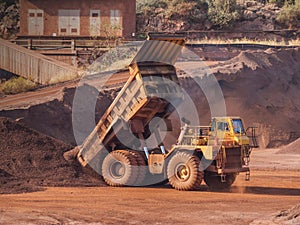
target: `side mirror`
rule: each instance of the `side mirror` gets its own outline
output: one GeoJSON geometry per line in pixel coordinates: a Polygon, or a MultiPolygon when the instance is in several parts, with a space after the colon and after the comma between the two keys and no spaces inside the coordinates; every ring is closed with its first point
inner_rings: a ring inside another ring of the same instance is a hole
{"type": "Polygon", "coordinates": [[[182,117],[181,120],[182,122],[188,125],[191,123],[189,120],[184,117],[182,117]]]}

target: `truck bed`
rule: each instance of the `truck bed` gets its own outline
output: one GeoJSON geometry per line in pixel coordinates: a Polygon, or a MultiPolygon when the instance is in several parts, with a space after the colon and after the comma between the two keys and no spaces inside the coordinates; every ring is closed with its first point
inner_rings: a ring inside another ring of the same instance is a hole
{"type": "Polygon", "coordinates": [[[162,118],[166,118],[174,111],[176,104],[180,103],[183,97],[174,65],[178,56],[182,49],[184,42],[184,38],[169,38],[155,37],[151,40],[147,40],[129,66],[130,77],[115,99],[106,111],[94,129],[84,142],[79,148],[78,159],[83,166],[91,164],[94,159],[100,157],[98,154],[110,151],[115,148],[123,148],[128,144],[132,143],[139,132],[143,131],[152,119],[153,117],[158,116],[162,118]],[[125,145],[119,140],[121,136],[125,136],[126,141],[125,145]],[[134,126],[134,124],[139,124],[138,128],[134,126]],[[133,135],[128,135],[128,131],[133,135]]]}

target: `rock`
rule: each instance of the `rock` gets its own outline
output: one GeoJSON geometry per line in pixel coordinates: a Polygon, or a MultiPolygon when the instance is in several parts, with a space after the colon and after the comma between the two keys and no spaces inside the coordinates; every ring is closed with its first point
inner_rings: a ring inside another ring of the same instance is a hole
{"type": "Polygon", "coordinates": [[[250,7],[258,5],[257,4],[257,2],[255,1],[246,1],[245,3],[246,7],[250,7]]]}
{"type": "Polygon", "coordinates": [[[243,18],[246,20],[253,20],[257,18],[259,16],[257,14],[252,11],[248,10],[245,10],[243,14],[243,18]]]}
{"type": "Polygon", "coordinates": [[[208,30],[210,30],[213,26],[213,24],[208,20],[207,19],[204,23],[204,27],[208,30]]]}
{"type": "Polygon", "coordinates": [[[73,149],[65,152],[63,155],[64,158],[67,162],[72,163],[77,159],[77,156],[79,152],[79,148],[78,146],[73,149]]]}
{"type": "Polygon", "coordinates": [[[162,8],[156,8],[155,11],[156,14],[159,14],[164,12],[165,10],[162,8]]]}

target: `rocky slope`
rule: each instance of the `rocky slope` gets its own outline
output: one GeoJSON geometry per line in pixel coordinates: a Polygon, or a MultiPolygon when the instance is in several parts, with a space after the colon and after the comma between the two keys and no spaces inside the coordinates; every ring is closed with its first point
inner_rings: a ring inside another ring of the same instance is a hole
{"type": "MultiPolygon", "coordinates": [[[[268,39],[280,39],[276,33],[264,34],[251,33],[251,31],[261,31],[265,30],[270,31],[291,28],[278,22],[277,18],[283,9],[274,4],[269,4],[261,3],[264,1],[244,1],[244,3],[237,5],[239,14],[238,19],[229,26],[225,26],[221,29],[215,26],[208,15],[208,5],[205,3],[200,3],[194,6],[194,7],[188,4],[182,6],[190,10],[179,9],[161,4],[152,4],[151,7],[146,4],[147,8],[140,6],[137,15],[137,28],[138,32],[155,31],[164,31],[168,32],[177,31],[187,31],[192,32],[196,30],[207,31],[213,31],[217,30],[222,32],[198,34],[193,35],[192,38],[238,38],[261,39],[263,40],[268,39]],[[239,35],[235,34],[233,36],[232,32],[236,33],[243,32],[247,32],[239,35]],[[226,34],[222,33],[224,30],[226,34]]],[[[295,38],[299,37],[299,34],[284,33],[286,34],[280,34],[286,37],[295,38]]]]}

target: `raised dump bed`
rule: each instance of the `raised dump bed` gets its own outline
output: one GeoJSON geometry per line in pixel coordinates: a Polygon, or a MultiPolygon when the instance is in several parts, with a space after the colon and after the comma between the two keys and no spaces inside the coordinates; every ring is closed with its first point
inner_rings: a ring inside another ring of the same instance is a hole
{"type": "Polygon", "coordinates": [[[183,96],[174,65],[178,56],[180,53],[184,44],[184,37],[170,37],[152,36],[144,44],[133,60],[129,67],[131,76],[100,120],[93,131],[79,148],[78,159],[83,166],[89,165],[95,169],[101,156],[101,151],[106,154],[111,151],[117,149],[123,149],[129,146],[137,146],[141,148],[142,143],[136,143],[136,136],[141,140],[146,138],[148,124],[154,117],[167,118],[174,109],[174,107],[181,101],[183,96]],[[129,131],[132,135],[128,135],[129,131]],[[97,162],[92,162],[96,159],[97,162]]]}

